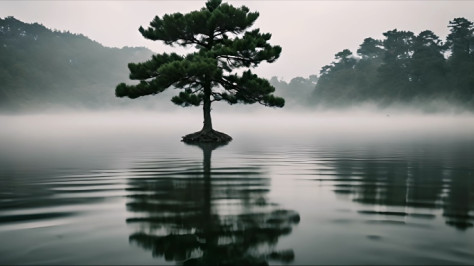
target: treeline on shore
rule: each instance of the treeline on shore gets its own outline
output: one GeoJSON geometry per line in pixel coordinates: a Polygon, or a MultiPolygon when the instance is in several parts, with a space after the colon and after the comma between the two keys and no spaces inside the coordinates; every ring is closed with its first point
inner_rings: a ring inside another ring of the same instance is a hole
{"type": "MultiPolygon", "coordinates": [[[[435,111],[440,103],[447,104],[467,110],[474,110],[474,30],[472,22],[464,18],[454,18],[448,25],[450,31],[444,41],[433,32],[428,29],[417,34],[409,31],[391,30],[383,33],[384,39],[365,38],[355,53],[346,49],[335,54],[335,61],[323,67],[318,75],[312,75],[306,78],[296,77],[287,82],[274,77],[269,81],[276,89],[276,94],[285,98],[287,108],[322,108],[339,109],[369,103],[381,108],[400,105],[416,107],[425,104],[435,111]]],[[[135,102],[135,106],[143,105],[156,107],[153,102],[162,103],[171,99],[166,95],[159,95],[150,99],[133,100],[115,98],[114,87],[128,76],[127,63],[147,61],[152,55],[152,51],[145,48],[112,48],[106,47],[82,35],[51,30],[39,24],[28,24],[11,17],[0,20],[0,111],[33,111],[59,107],[95,109],[100,108],[121,107],[135,102]]]]}
{"type": "MultiPolygon", "coordinates": [[[[449,104],[474,111],[474,30],[472,22],[464,18],[454,18],[448,25],[450,32],[444,41],[429,29],[417,34],[409,31],[391,30],[383,33],[384,39],[380,40],[371,38],[365,38],[355,53],[346,49],[335,54],[335,61],[323,67],[316,82],[314,76],[307,79],[298,79],[299,84],[315,83],[312,93],[305,96],[306,101],[300,102],[313,107],[334,108],[348,107],[370,102],[380,107],[398,106],[402,105],[410,106],[424,105],[436,112],[437,104],[449,104]]],[[[292,90],[297,87],[292,85],[293,80],[289,83],[272,79],[277,87],[284,87],[288,90],[292,90]]]]}

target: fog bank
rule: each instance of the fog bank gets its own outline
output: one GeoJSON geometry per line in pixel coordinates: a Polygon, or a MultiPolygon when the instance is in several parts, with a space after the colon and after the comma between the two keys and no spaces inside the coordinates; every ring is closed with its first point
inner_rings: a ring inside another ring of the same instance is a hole
{"type": "MultiPolygon", "coordinates": [[[[278,136],[295,135],[321,136],[325,135],[332,136],[336,134],[349,137],[364,134],[369,136],[381,134],[389,134],[394,138],[403,137],[396,134],[404,132],[416,133],[421,131],[425,134],[436,135],[470,136],[474,131],[474,115],[470,113],[432,114],[415,113],[396,109],[380,111],[365,109],[349,109],[345,111],[329,111],[309,112],[297,111],[289,112],[283,109],[258,108],[251,110],[242,108],[237,112],[233,113],[228,110],[213,109],[212,114],[214,128],[231,134],[255,134],[264,136],[270,139],[278,136]]],[[[1,126],[0,135],[1,139],[30,138],[47,135],[51,137],[58,137],[65,136],[72,137],[109,135],[113,138],[124,136],[137,136],[145,137],[151,135],[164,137],[168,135],[179,137],[183,134],[199,130],[202,126],[202,112],[200,108],[178,108],[170,112],[157,112],[141,110],[129,111],[80,112],[40,114],[0,115],[1,126]]]]}

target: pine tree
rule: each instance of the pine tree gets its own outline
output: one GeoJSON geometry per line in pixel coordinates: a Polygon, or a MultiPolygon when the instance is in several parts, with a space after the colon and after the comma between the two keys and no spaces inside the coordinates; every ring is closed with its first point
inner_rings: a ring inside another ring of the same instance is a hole
{"type": "Polygon", "coordinates": [[[472,107],[474,104],[474,29],[474,23],[464,18],[456,18],[449,22],[450,33],[448,34],[446,43],[447,47],[451,49],[451,55],[447,61],[450,72],[449,74],[451,83],[455,91],[457,98],[462,101],[468,101],[472,107]]]}
{"type": "Polygon", "coordinates": [[[197,51],[183,56],[173,53],[166,53],[154,55],[151,60],[141,63],[132,63],[128,65],[130,72],[130,79],[139,81],[138,85],[128,85],[121,83],[116,88],[116,96],[134,98],[147,95],[153,95],[172,87],[183,90],[170,100],[176,104],[184,107],[189,106],[203,106],[204,120],[203,130],[183,137],[184,142],[230,142],[231,137],[223,133],[213,130],[211,115],[211,103],[217,101],[224,101],[230,104],[243,103],[249,104],[258,103],[268,106],[277,107],[284,107],[284,99],[273,95],[274,89],[267,80],[259,77],[251,72],[248,68],[258,66],[262,61],[273,62],[280,56],[281,46],[273,46],[268,43],[272,35],[268,33],[261,33],[259,29],[249,30],[259,16],[259,12],[250,12],[248,8],[244,6],[238,8],[217,0],[209,0],[202,9],[185,14],[177,13],[167,14],[162,17],[156,16],[147,29],[140,27],[139,31],[145,38],[156,41],[161,41],[168,45],[179,45],[185,47],[193,47],[197,51]],[[243,68],[248,69],[238,74],[234,70],[243,68]]]}

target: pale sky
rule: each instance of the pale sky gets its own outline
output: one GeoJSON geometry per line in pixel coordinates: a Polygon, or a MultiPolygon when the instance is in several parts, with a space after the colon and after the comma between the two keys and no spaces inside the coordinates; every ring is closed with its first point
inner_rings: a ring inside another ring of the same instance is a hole
{"type": "MultiPolygon", "coordinates": [[[[288,80],[297,76],[307,77],[312,74],[318,74],[321,67],[331,62],[337,52],[347,48],[355,53],[365,37],[382,38],[382,32],[395,29],[412,31],[417,34],[429,28],[444,40],[448,32],[447,24],[455,17],[463,17],[474,22],[474,1],[431,1],[427,0],[365,1],[360,0],[346,1],[310,1],[259,0],[237,1],[228,1],[235,6],[245,5],[252,11],[260,11],[260,16],[255,25],[263,32],[272,33],[271,43],[281,45],[283,50],[279,60],[272,64],[263,63],[253,71],[267,78],[274,76],[288,80]]],[[[150,0],[146,1],[109,0],[97,1],[35,1],[1,0],[0,5],[0,17],[13,16],[27,23],[38,22],[49,28],[60,30],[67,30],[73,33],[80,33],[108,47],[145,46],[158,53],[165,51],[169,52],[174,50],[159,43],[144,39],[138,31],[139,26],[147,27],[155,15],[178,12],[187,12],[204,7],[205,0],[179,1],[150,0]]]]}

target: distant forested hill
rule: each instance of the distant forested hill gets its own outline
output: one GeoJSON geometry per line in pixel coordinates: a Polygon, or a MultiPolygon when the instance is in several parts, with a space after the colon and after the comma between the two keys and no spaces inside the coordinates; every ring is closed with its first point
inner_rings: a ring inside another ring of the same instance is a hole
{"type": "Polygon", "coordinates": [[[439,105],[448,104],[470,110],[474,109],[474,33],[473,23],[465,18],[454,18],[448,25],[450,32],[445,41],[441,40],[436,34],[429,30],[425,30],[417,35],[409,31],[401,31],[396,29],[383,33],[385,38],[381,40],[366,38],[357,51],[357,56],[347,49],[335,54],[336,61],[322,68],[311,102],[313,106],[342,107],[351,106],[366,102],[371,102],[383,107],[394,105],[430,106],[435,112],[439,105]]]}
{"type": "Polygon", "coordinates": [[[12,17],[0,19],[0,111],[26,111],[45,110],[56,107],[105,108],[122,104],[129,104],[123,99],[115,98],[115,86],[128,78],[127,63],[132,62],[139,62],[147,60],[151,57],[152,52],[145,48],[108,48],[82,35],[65,32],[53,31],[39,24],[30,24],[24,23],[12,17]]]}
{"type": "Polygon", "coordinates": [[[312,95],[316,86],[318,79],[316,75],[310,75],[308,78],[298,77],[293,78],[288,82],[281,80],[276,77],[272,77],[269,81],[271,85],[275,87],[275,94],[284,98],[285,100],[285,108],[293,109],[297,109],[308,108],[308,106],[314,105],[314,100],[312,99],[312,95]]]}

